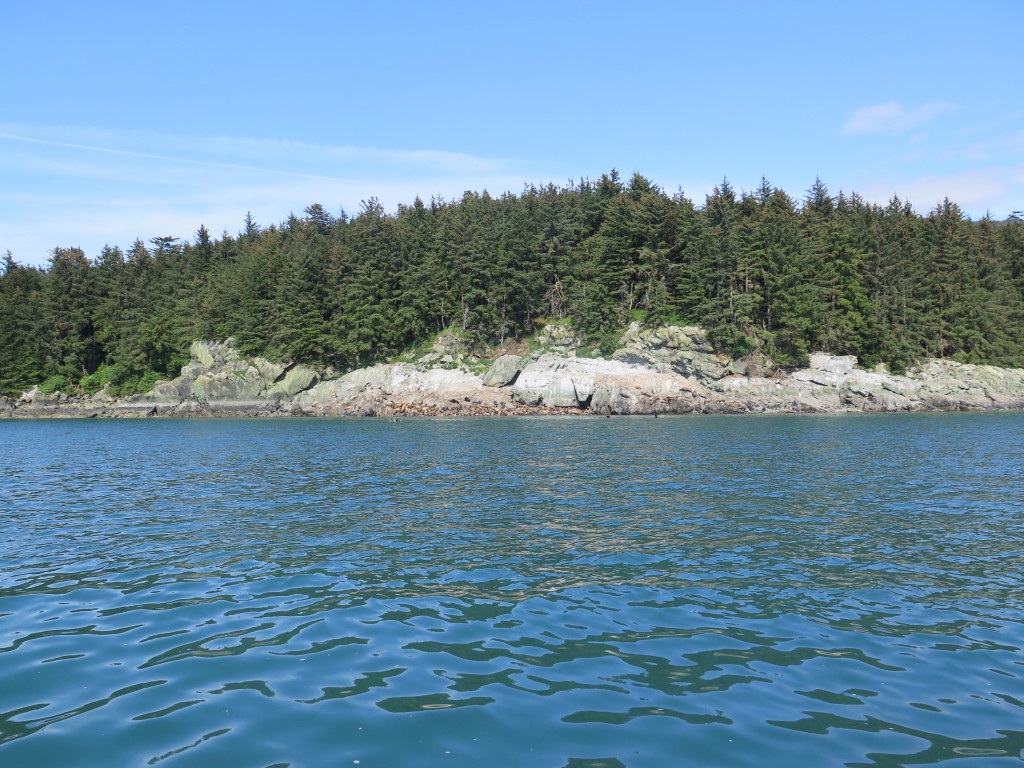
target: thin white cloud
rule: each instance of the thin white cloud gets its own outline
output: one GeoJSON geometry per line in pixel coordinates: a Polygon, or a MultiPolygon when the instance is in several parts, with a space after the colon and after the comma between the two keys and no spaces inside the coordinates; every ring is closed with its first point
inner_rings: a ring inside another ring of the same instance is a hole
{"type": "Polygon", "coordinates": [[[309,174],[296,173],[268,168],[262,168],[238,164],[211,162],[193,158],[172,157],[166,155],[132,151],[107,147],[86,145],[67,142],[61,142],[0,132],[0,140],[46,145],[57,147],[116,155],[131,158],[162,161],[215,168],[234,170],[252,171],[263,174],[269,174],[309,178],[328,178],[309,174]]]}
{"type": "Polygon", "coordinates": [[[1017,133],[993,137],[987,140],[973,143],[959,150],[958,154],[967,160],[973,162],[990,160],[994,158],[1003,158],[1024,153],[1024,130],[1017,133]]]}
{"type": "Polygon", "coordinates": [[[1008,127],[1019,125],[1024,117],[1024,111],[1016,110],[1015,111],[1003,112],[996,117],[983,122],[974,123],[964,126],[957,132],[963,136],[992,134],[1001,132],[1008,127]]]}
{"type": "Polygon", "coordinates": [[[308,178],[330,178],[368,166],[397,168],[407,173],[414,170],[437,173],[492,173],[522,163],[509,158],[487,158],[439,150],[408,150],[325,144],[267,138],[183,135],[121,131],[112,131],[73,127],[41,127],[10,124],[0,126],[0,141],[12,141],[140,159],[308,178]]]}
{"type": "Polygon", "coordinates": [[[933,101],[914,107],[906,107],[897,100],[883,103],[857,108],[841,128],[841,135],[850,136],[882,132],[900,131],[927,123],[938,115],[953,109],[955,105],[946,101],[933,101]]]}
{"type": "Polygon", "coordinates": [[[1024,163],[966,170],[946,175],[930,175],[902,181],[878,182],[858,190],[866,199],[881,203],[888,201],[894,194],[912,203],[918,212],[926,213],[947,197],[965,209],[976,211],[990,211],[995,218],[1003,218],[1014,210],[1024,210],[1024,163]]]}
{"type": "Polygon", "coordinates": [[[529,175],[546,179],[555,174],[531,172],[521,161],[432,150],[407,150],[344,146],[244,137],[176,136],[79,128],[0,125],[0,173],[5,179],[5,189],[0,192],[0,254],[9,248],[20,263],[43,264],[54,246],[80,246],[93,258],[105,244],[128,246],[136,239],[167,235],[190,238],[201,223],[217,234],[238,232],[247,210],[263,225],[278,223],[316,201],[337,214],[342,208],[354,214],[364,199],[376,197],[389,210],[418,196],[456,198],[465,191],[487,189],[496,195],[508,190],[518,192],[529,175]]]}

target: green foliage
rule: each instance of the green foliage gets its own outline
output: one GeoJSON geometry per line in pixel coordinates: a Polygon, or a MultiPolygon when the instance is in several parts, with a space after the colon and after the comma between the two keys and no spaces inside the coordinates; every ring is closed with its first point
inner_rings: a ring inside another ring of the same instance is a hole
{"type": "Polygon", "coordinates": [[[756,339],[741,333],[735,336],[732,356],[735,358],[743,358],[759,347],[756,339]]]}
{"type": "Polygon", "coordinates": [[[135,394],[147,392],[153,389],[154,385],[158,382],[166,379],[166,376],[156,371],[151,370],[137,375],[127,377],[120,385],[111,388],[112,393],[118,397],[125,397],[135,394]]]}
{"type": "Polygon", "coordinates": [[[599,343],[599,350],[602,356],[609,357],[618,349],[621,336],[621,332],[614,331],[604,333],[600,338],[599,343]]]}
{"type": "Polygon", "coordinates": [[[582,347],[577,352],[577,357],[593,359],[598,359],[606,357],[602,352],[600,339],[588,340],[588,343],[582,347]]]}
{"type": "Polygon", "coordinates": [[[39,385],[39,390],[45,394],[50,394],[67,389],[69,385],[68,379],[64,376],[59,374],[48,377],[44,382],[39,385]]]}
{"type": "Polygon", "coordinates": [[[128,378],[129,373],[124,364],[101,365],[95,372],[81,379],[79,386],[86,394],[93,394],[101,390],[105,385],[118,386],[128,378]]]}

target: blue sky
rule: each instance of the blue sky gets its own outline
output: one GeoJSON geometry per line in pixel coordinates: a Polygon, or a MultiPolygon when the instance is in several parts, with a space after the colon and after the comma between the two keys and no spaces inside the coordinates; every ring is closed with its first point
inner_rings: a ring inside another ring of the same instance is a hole
{"type": "Polygon", "coordinates": [[[739,189],[754,189],[762,176],[799,198],[818,176],[835,192],[843,189],[883,203],[897,193],[925,213],[947,195],[974,218],[1024,209],[1024,84],[1019,49],[1024,17],[1022,0],[809,2],[533,2],[306,2],[290,8],[275,2],[56,2],[5,4],[0,34],[0,249],[24,264],[44,264],[54,246],[79,246],[94,258],[105,243],[128,248],[134,240],[169,235],[190,239],[201,223],[216,234],[239,231],[247,210],[263,225],[282,221],[314,202],[355,213],[363,199],[376,196],[390,209],[417,196],[457,198],[465,189],[520,192],[524,183],[561,183],[618,169],[625,177],[637,170],[672,193],[680,189],[698,203],[724,177],[739,189]]]}

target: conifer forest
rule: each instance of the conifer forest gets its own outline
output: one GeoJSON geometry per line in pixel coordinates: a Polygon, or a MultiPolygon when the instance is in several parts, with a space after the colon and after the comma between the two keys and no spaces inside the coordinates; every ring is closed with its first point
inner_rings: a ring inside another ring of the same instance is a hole
{"type": "Polygon", "coordinates": [[[739,192],[724,181],[700,203],[663,191],[639,174],[624,182],[614,171],[594,181],[526,188],[519,194],[466,193],[456,201],[417,199],[391,213],[370,198],[353,217],[315,203],[280,224],[263,224],[246,215],[238,233],[215,236],[202,226],[188,239],[165,235],[89,255],[74,247],[54,247],[45,269],[22,265],[8,252],[0,270],[0,392],[13,396],[38,383],[90,392],[109,384],[122,395],[147,389],[159,378],[176,376],[194,339],[234,339],[242,352],[344,370],[384,359],[448,328],[482,349],[529,336],[543,323],[565,319],[598,350],[612,351],[623,328],[633,321],[702,326],[722,354],[737,358],[757,352],[777,367],[799,366],[811,350],[856,355],[862,365],[887,364],[895,373],[926,357],[1024,368],[1024,217],[971,220],[948,198],[924,216],[896,197],[885,206],[830,191],[819,180],[798,199],[764,181],[756,191],[739,192]]]}

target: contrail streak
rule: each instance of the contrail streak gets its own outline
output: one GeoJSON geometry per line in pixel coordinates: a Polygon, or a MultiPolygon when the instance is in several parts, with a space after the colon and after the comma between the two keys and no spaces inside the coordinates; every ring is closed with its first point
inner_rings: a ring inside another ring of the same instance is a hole
{"type": "Polygon", "coordinates": [[[0,133],[0,139],[77,149],[125,156],[159,160],[209,167],[251,171],[261,173],[300,178],[333,181],[344,181],[338,178],[319,175],[277,170],[237,164],[221,163],[124,150],[48,140],[5,133],[0,133]]]}

